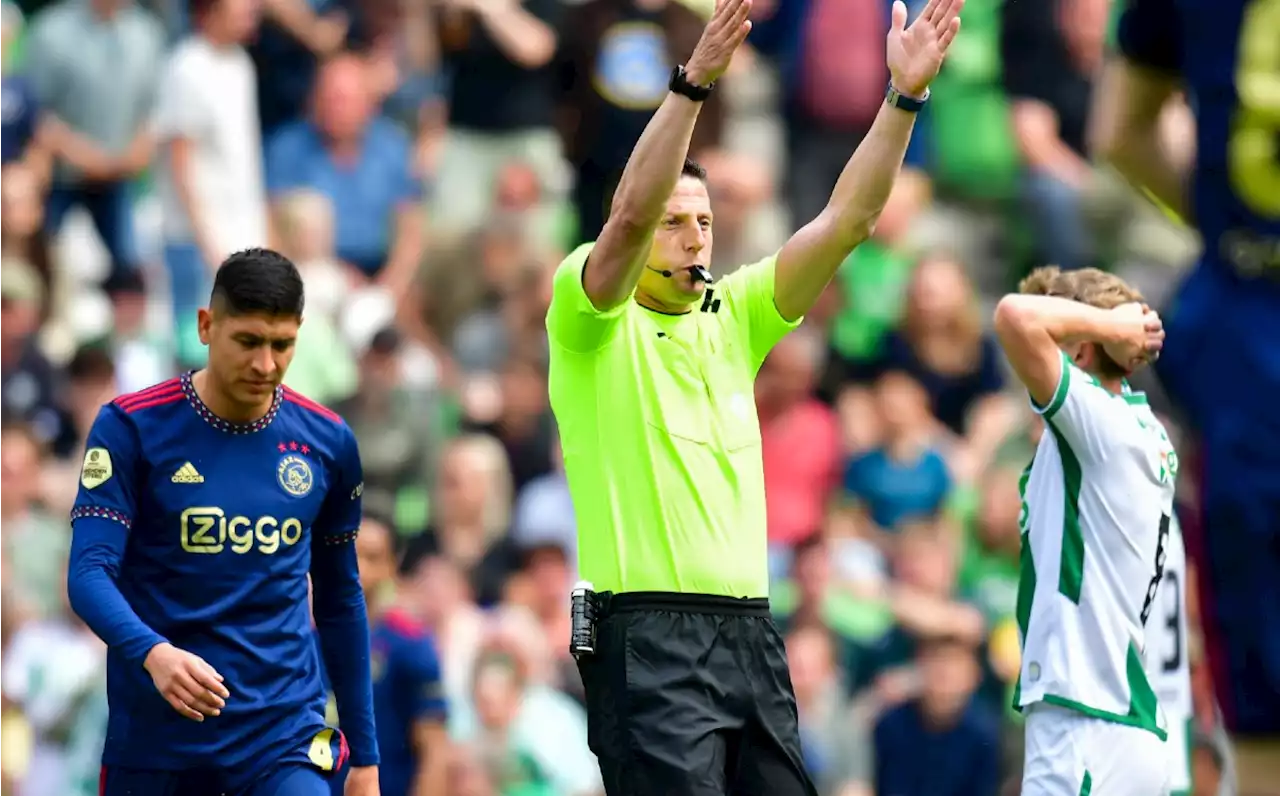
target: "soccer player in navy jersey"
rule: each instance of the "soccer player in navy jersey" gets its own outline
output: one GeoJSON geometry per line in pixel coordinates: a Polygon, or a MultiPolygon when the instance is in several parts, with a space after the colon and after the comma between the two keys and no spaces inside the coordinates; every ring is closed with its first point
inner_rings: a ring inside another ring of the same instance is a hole
{"type": "Polygon", "coordinates": [[[1128,0],[1117,31],[1121,57],[1110,64],[1099,92],[1094,135],[1099,150],[1127,177],[1197,226],[1205,242],[1202,260],[1182,286],[1165,318],[1166,342],[1157,369],[1169,393],[1185,411],[1200,436],[1202,540],[1188,535],[1188,548],[1198,555],[1201,608],[1210,664],[1226,721],[1236,740],[1242,796],[1280,795],[1280,420],[1273,407],[1280,392],[1280,0],[1128,0]],[[1197,120],[1195,163],[1178,162],[1159,134],[1161,115],[1175,95],[1184,90],[1197,120]]]}
{"type": "Polygon", "coordinates": [[[254,249],[230,255],[217,272],[209,306],[198,313],[199,336],[209,350],[207,367],[113,401],[102,408],[89,434],[75,507],[68,589],[72,607],[109,647],[107,680],[110,709],[101,783],[104,796],[328,796],[332,774],[349,764],[348,796],[377,796],[378,751],[372,705],[368,625],[354,544],[361,514],[362,473],[354,435],[337,415],[280,384],[292,357],[303,310],[303,285],[294,264],[273,251],[254,249]],[[322,655],[344,717],[344,735],[324,723],[325,696],[308,601],[308,576],[313,586],[315,619],[322,655]]]}
{"type": "MultiPolygon", "coordinates": [[[[417,619],[396,602],[397,560],[394,535],[387,525],[367,517],[362,523],[356,545],[361,580],[370,608],[372,647],[373,698],[381,762],[379,768],[381,796],[446,796],[448,769],[447,711],[438,653],[432,636],[417,619]]],[[[333,796],[343,796],[340,776],[333,781],[333,796]]]]}

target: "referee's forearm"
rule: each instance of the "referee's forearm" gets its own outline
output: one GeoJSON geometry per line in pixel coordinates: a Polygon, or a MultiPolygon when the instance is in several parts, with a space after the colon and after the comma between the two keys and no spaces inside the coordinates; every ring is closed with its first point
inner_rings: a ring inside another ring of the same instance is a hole
{"type": "Polygon", "coordinates": [[[643,131],[626,165],[613,198],[609,217],[590,255],[590,268],[584,273],[584,289],[599,310],[611,309],[628,300],[638,281],[657,226],[680,177],[701,104],[674,93],[669,94],[643,131]]]}
{"type": "Polygon", "coordinates": [[[853,246],[869,237],[889,197],[905,156],[917,114],[898,109],[886,103],[881,106],[873,125],[844,168],[831,195],[826,212],[834,215],[839,228],[853,238],[853,246]]]}
{"type": "Polygon", "coordinates": [[[646,243],[665,209],[667,201],[679,180],[701,104],[674,93],[670,92],[643,131],[627,162],[612,201],[611,217],[629,226],[645,227],[648,231],[642,237],[646,243]]]}

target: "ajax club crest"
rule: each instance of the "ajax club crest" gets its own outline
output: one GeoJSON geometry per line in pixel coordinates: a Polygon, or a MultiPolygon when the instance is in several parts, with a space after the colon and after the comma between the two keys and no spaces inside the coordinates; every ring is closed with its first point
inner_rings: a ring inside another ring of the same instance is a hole
{"type": "Polygon", "coordinates": [[[307,460],[299,456],[290,454],[282,457],[277,467],[277,479],[280,486],[289,494],[295,497],[302,497],[308,494],[313,486],[313,476],[311,468],[307,460]]]}

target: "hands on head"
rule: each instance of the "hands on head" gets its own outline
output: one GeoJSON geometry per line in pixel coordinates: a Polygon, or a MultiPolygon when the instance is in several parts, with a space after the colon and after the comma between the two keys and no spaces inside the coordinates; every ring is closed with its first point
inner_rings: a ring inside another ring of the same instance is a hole
{"type": "Polygon", "coordinates": [[[1118,324],[1119,340],[1104,344],[1103,349],[1116,363],[1130,373],[1158,358],[1163,345],[1165,334],[1159,314],[1144,303],[1132,302],[1118,306],[1111,310],[1118,324]]]}

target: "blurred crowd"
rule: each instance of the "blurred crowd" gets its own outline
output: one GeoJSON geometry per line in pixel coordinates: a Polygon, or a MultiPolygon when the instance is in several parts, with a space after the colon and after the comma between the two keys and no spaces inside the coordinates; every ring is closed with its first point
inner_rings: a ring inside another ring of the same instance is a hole
{"type": "MultiPolygon", "coordinates": [[[[297,261],[307,285],[307,316],[286,383],[343,414],[362,446],[367,513],[391,528],[405,561],[399,599],[429,628],[440,650],[449,711],[451,794],[458,796],[586,796],[600,793],[575,669],[567,653],[567,591],[575,576],[575,525],[546,396],[545,314],[552,270],[568,248],[597,234],[627,155],[666,90],[669,68],[692,52],[711,0],[27,0],[3,5],[2,335],[3,792],[27,796],[95,794],[105,711],[103,647],[67,609],[63,582],[80,446],[101,403],[202,363],[193,312],[207,299],[213,267],[234,249],[269,244],[297,261]]],[[[992,301],[1035,264],[1109,267],[1137,283],[1156,304],[1195,256],[1198,244],[1086,157],[1091,91],[1107,46],[1113,0],[972,1],[875,237],[854,252],[816,311],[767,360],[756,383],[768,500],[772,605],[787,637],[807,762],[825,796],[1017,793],[1020,730],[1008,696],[1019,662],[1014,616],[1019,542],[1018,478],[1039,432],[986,327],[992,301]]],[[[722,274],[772,251],[823,206],[841,168],[869,127],[883,97],[889,0],[756,0],[749,44],[702,113],[691,153],[706,166],[716,219],[713,269],[722,274]]],[[[1215,794],[1223,755],[1209,739],[1213,702],[1196,674],[1205,737],[1196,736],[1197,796],[1215,794]]],[[[1169,140],[1190,147],[1189,120],[1170,114],[1169,140]]]]}

